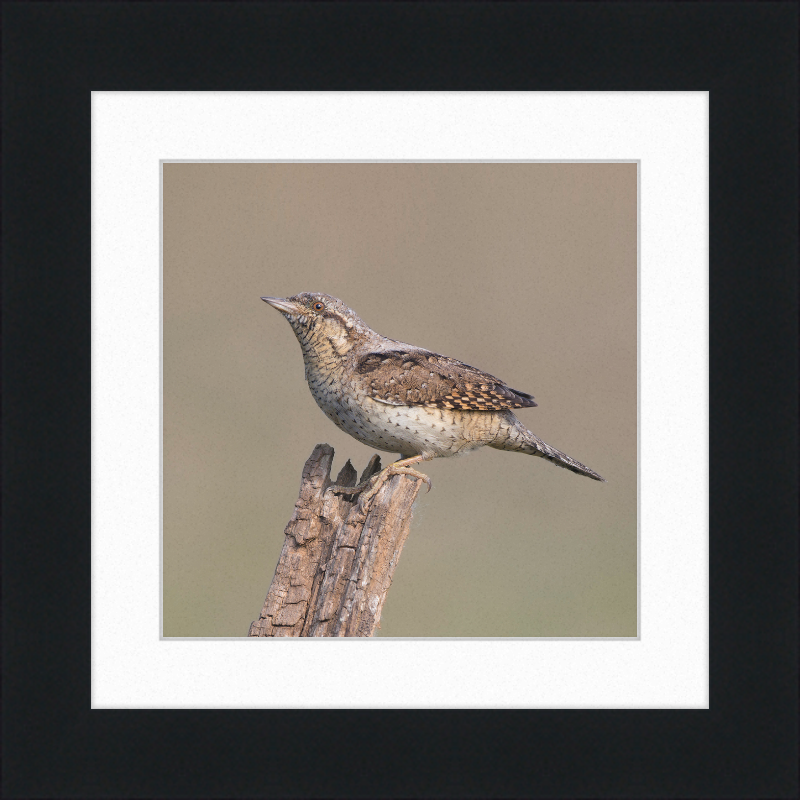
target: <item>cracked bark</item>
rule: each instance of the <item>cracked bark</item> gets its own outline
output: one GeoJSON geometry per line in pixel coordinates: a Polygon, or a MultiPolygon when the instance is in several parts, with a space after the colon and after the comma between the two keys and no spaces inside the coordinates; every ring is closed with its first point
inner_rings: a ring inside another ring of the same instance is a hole
{"type": "MultiPolygon", "coordinates": [[[[259,618],[251,624],[248,636],[371,636],[379,623],[383,606],[410,527],[412,506],[423,482],[407,475],[395,475],[388,479],[371,498],[366,491],[354,497],[326,492],[331,483],[330,473],[334,452],[328,444],[318,444],[303,468],[300,491],[292,516],[285,529],[284,545],[259,618]]],[[[334,483],[345,486],[355,486],[357,473],[348,460],[334,483]]],[[[362,474],[362,481],[381,470],[380,458],[375,454],[362,474]]]]}

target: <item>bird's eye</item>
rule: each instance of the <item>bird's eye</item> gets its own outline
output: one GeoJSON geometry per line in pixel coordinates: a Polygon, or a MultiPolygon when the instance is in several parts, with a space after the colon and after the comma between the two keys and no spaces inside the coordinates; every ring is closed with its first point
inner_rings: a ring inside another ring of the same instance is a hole
{"type": "Polygon", "coordinates": [[[315,310],[319,311],[323,310],[324,306],[324,304],[320,302],[316,302],[318,303],[315,303],[314,308],[315,310]]]}

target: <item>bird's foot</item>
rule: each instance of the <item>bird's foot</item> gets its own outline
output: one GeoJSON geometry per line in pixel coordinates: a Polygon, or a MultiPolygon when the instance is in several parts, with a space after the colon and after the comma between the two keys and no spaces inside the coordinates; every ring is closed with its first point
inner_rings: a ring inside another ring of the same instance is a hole
{"type": "Polygon", "coordinates": [[[394,464],[390,464],[380,473],[378,477],[383,473],[387,473],[381,482],[382,482],[392,475],[399,474],[404,474],[421,480],[425,482],[427,486],[427,491],[429,492],[432,486],[430,477],[408,466],[397,466],[394,464]]]}
{"type": "MultiPolygon", "coordinates": [[[[360,494],[369,488],[368,494],[370,499],[385,481],[394,475],[404,474],[424,481],[430,491],[432,484],[428,476],[408,466],[407,462],[416,463],[420,459],[416,459],[412,462],[411,459],[404,459],[389,465],[375,474],[372,474],[355,486],[346,486],[335,484],[330,485],[326,491],[348,495],[360,494]]],[[[369,499],[365,497],[361,500],[369,499]]]]}

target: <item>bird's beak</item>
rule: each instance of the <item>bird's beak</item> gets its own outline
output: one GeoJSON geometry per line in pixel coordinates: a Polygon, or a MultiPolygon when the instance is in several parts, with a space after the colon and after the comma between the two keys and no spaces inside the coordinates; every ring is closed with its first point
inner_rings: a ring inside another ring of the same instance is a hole
{"type": "Polygon", "coordinates": [[[292,302],[286,299],[273,297],[261,297],[261,299],[282,313],[293,315],[298,315],[301,313],[301,309],[292,302]]]}

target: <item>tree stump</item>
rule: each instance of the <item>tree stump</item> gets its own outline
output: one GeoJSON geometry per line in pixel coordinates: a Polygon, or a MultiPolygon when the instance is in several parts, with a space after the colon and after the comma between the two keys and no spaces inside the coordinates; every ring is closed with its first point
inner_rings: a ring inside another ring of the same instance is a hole
{"type": "MultiPolygon", "coordinates": [[[[377,491],[367,490],[354,496],[325,492],[331,484],[330,471],[335,450],[327,444],[318,444],[303,468],[300,492],[292,516],[285,529],[284,545],[259,618],[251,624],[248,636],[371,636],[379,624],[382,608],[410,527],[412,507],[423,481],[407,475],[393,475],[377,491]]],[[[355,486],[357,473],[348,460],[334,483],[344,486],[355,486]]],[[[362,482],[381,470],[380,458],[375,454],[361,476],[362,482]]]]}

